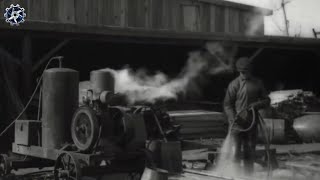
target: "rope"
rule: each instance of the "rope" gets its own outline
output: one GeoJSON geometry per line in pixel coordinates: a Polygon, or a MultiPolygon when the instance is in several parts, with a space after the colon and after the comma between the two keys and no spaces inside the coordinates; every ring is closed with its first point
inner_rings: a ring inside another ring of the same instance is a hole
{"type": "Polygon", "coordinates": [[[42,79],[44,75],[44,72],[48,67],[53,60],[59,60],[59,65],[61,68],[62,61],[61,63],[62,57],[60,56],[56,57],[52,57],[48,62],[45,67],[45,69],[44,69],[38,82],[34,91],[31,96],[26,105],[17,117],[0,133],[0,137],[7,132],[7,131],[20,117],[24,114],[26,110],[29,106],[35,95],[37,91],[40,86],[42,79]]]}

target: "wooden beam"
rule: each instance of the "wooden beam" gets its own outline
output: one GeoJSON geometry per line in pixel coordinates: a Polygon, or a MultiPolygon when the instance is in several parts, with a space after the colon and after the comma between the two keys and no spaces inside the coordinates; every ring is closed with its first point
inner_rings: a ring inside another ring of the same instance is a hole
{"type": "Polygon", "coordinates": [[[178,44],[182,44],[182,41],[188,41],[191,43],[202,41],[224,41],[232,43],[238,43],[242,45],[248,44],[254,47],[267,47],[301,49],[320,48],[320,39],[286,37],[268,36],[247,36],[234,34],[216,33],[183,32],[179,32],[170,30],[156,30],[150,29],[150,30],[135,28],[107,27],[109,26],[88,26],[84,25],[52,23],[30,21],[26,21],[23,26],[15,27],[8,26],[7,23],[0,21],[0,30],[9,33],[20,34],[17,32],[26,31],[33,31],[32,37],[47,35],[55,36],[60,39],[63,35],[65,38],[76,37],[81,37],[85,36],[90,37],[97,37],[96,40],[103,39],[108,39],[114,37],[114,39],[126,39],[131,38],[136,40],[147,39],[154,39],[150,43],[157,43],[157,41],[174,41],[178,44]]]}
{"type": "Polygon", "coordinates": [[[71,39],[68,39],[64,40],[57,45],[57,46],[52,49],[39,60],[36,63],[32,68],[32,72],[34,72],[44,63],[48,60],[57,52],[68,43],[69,43],[71,39]]]}
{"type": "Polygon", "coordinates": [[[263,48],[259,48],[250,58],[251,62],[252,61],[260,54],[261,54],[261,52],[265,49],[263,48]]]}

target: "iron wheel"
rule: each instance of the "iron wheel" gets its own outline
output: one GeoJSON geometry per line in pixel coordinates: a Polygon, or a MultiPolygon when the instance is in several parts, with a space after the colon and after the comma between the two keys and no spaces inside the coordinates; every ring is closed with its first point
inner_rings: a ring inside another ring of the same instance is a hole
{"type": "Polygon", "coordinates": [[[63,153],[59,155],[56,161],[54,169],[54,176],[55,180],[80,180],[81,176],[81,167],[79,161],[72,156],[71,154],[67,153],[63,153]]]}

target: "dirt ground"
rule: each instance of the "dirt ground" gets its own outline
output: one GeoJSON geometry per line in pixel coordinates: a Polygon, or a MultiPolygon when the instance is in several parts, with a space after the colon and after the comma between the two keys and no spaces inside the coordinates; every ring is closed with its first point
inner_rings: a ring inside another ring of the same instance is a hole
{"type": "MultiPolygon", "coordinates": [[[[258,164],[255,164],[255,173],[252,177],[247,177],[240,174],[229,174],[224,178],[210,177],[212,176],[197,175],[197,174],[185,172],[180,175],[176,176],[170,176],[168,180],[217,180],[221,179],[248,180],[262,180],[266,179],[273,180],[320,180],[320,154],[312,153],[306,153],[302,154],[294,153],[284,153],[286,154],[277,155],[277,159],[279,167],[268,174],[265,168],[258,164]],[[298,164],[299,167],[289,166],[292,164],[298,164]]],[[[21,169],[17,171],[13,171],[11,172],[17,176],[10,176],[7,178],[0,177],[0,180],[8,179],[12,180],[16,179],[21,180],[37,179],[46,180],[52,179],[52,173],[49,172],[53,170],[53,168],[45,168],[40,170],[49,173],[44,173],[42,177],[36,178],[39,176],[22,176],[20,175],[28,174],[39,171],[39,170],[34,168],[32,169],[21,169]]],[[[93,178],[85,177],[81,179],[85,180],[137,180],[141,178],[137,177],[133,177],[128,174],[115,174],[111,175],[106,175],[99,178],[93,178]]],[[[199,172],[203,172],[209,174],[220,176],[220,175],[213,171],[209,171],[205,169],[207,166],[203,165],[203,161],[198,163],[198,167],[196,162],[192,162],[196,164],[193,168],[199,172]]],[[[228,168],[226,167],[226,173],[228,168]]]]}

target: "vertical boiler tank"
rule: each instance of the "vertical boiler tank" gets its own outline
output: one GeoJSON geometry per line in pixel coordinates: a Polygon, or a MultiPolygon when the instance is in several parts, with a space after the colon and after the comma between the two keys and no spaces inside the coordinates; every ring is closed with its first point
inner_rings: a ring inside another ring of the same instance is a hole
{"type": "Polygon", "coordinates": [[[42,103],[42,147],[52,149],[58,149],[62,147],[64,143],[71,141],[70,126],[72,118],[74,111],[78,108],[79,84],[79,76],[77,71],[71,69],[63,68],[53,68],[45,71],[43,76],[42,103]]]}
{"type": "Polygon", "coordinates": [[[91,71],[90,76],[90,81],[92,85],[92,89],[97,93],[99,93],[103,91],[107,91],[114,92],[115,86],[115,80],[113,75],[111,71],[106,69],[107,70],[99,70],[91,71]]]}

